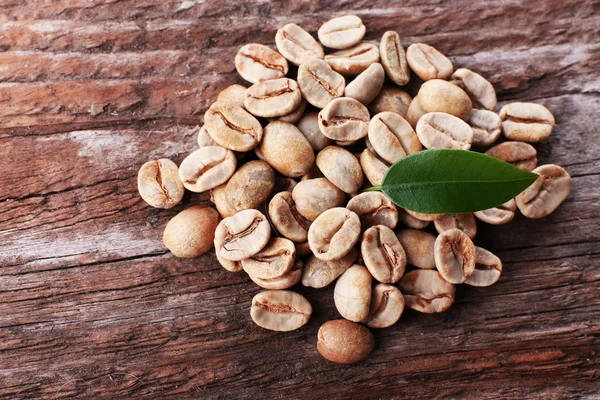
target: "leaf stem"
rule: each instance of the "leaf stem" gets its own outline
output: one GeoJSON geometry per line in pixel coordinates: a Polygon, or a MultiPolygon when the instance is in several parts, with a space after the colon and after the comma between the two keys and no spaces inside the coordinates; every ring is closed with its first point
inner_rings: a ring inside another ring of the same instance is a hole
{"type": "Polygon", "coordinates": [[[373,186],[375,187],[371,187],[364,190],[364,192],[379,191],[383,190],[382,189],[382,186],[373,186]]]}

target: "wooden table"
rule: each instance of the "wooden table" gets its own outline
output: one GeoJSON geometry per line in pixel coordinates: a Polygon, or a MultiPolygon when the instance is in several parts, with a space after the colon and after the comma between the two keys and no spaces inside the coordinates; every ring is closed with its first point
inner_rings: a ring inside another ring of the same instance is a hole
{"type": "Polygon", "coordinates": [[[593,0],[501,1],[497,2],[408,0],[395,7],[387,1],[306,2],[57,0],[0,1],[0,398],[308,398],[576,398],[600,397],[600,228],[600,128],[600,2],[593,0]],[[458,287],[456,304],[445,314],[425,315],[408,310],[393,328],[375,331],[377,346],[367,361],[351,366],[331,364],[316,352],[316,331],[323,322],[339,317],[332,304],[332,289],[317,290],[297,289],[312,302],[315,312],[307,327],[291,333],[274,333],[255,326],[249,316],[250,299],[260,290],[242,273],[230,274],[218,265],[212,252],[197,259],[184,260],[171,257],[161,242],[162,229],[170,218],[190,204],[206,201],[205,197],[187,194],[183,205],[168,211],[149,208],[136,193],[136,174],[141,163],[165,156],[179,162],[196,147],[195,128],[220,89],[240,80],[232,62],[238,48],[249,41],[273,45],[276,28],[292,20],[315,34],[321,23],[336,15],[359,14],[368,28],[367,39],[378,39],[385,30],[396,29],[406,45],[416,42],[430,43],[451,57],[456,67],[468,67],[486,76],[496,87],[501,103],[519,100],[541,102],[553,112],[558,123],[550,139],[538,146],[541,162],[562,164],[573,176],[573,192],[557,212],[539,221],[519,217],[508,226],[480,226],[476,243],[497,253],[505,263],[500,282],[491,288],[458,287]]]}

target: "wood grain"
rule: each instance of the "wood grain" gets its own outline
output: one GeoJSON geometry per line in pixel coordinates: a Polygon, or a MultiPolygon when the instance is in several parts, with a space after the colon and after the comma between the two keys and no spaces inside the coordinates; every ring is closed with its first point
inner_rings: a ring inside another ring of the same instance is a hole
{"type": "Polygon", "coordinates": [[[600,98],[600,3],[594,0],[473,2],[469,1],[410,0],[394,6],[385,1],[283,2],[69,0],[0,1],[0,398],[464,398],[593,399],[600,393],[600,230],[600,133],[597,123],[600,98]],[[573,192],[557,212],[539,221],[518,217],[508,226],[480,226],[476,243],[497,253],[505,263],[502,279],[491,288],[458,287],[456,304],[444,315],[426,315],[407,310],[395,327],[375,331],[377,347],[367,360],[354,366],[335,365],[321,358],[316,351],[316,333],[321,323],[339,317],[332,303],[332,289],[295,288],[312,302],[315,313],[306,328],[285,334],[266,331],[254,325],[249,317],[250,299],[261,290],[242,273],[231,274],[219,266],[212,252],[193,260],[174,259],[162,245],[161,232],[170,218],[189,205],[207,201],[206,197],[187,193],[183,204],[172,210],[152,210],[139,197],[136,186],[137,168],[150,158],[167,157],[179,162],[196,147],[196,133],[204,112],[220,90],[232,83],[245,83],[235,72],[232,59],[240,46],[251,41],[273,45],[275,30],[286,22],[295,22],[314,33],[327,18],[348,13],[360,14],[368,28],[367,39],[377,40],[388,28],[398,30],[405,46],[422,41],[441,49],[459,67],[468,67],[487,77],[496,87],[501,104],[518,99],[546,104],[558,122],[549,140],[537,146],[541,161],[562,164],[573,176],[573,192]]]}

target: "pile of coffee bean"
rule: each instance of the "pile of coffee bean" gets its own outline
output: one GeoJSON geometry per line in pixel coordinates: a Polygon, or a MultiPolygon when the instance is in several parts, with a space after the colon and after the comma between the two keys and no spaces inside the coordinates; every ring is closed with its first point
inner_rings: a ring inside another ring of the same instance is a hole
{"type": "Polygon", "coordinates": [[[388,328],[397,322],[406,307],[425,313],[444,312],[454,303],[456,285],[490,286],[500,279],[503,264],[496,255],[472,243],[477,231],[476,218],[491,225],[511,222],[518,208],[525,217],[540,218],[554,211],[570,193],[571,176],[558,165],[537,166],[537,151],[531,144],[548,138],[555,123],[553,115],[542,105],[531,103],[511,103],[494,112],[497,104],[495,89],[484,77],[466,68],[455,69],[451,61],[434,47],[417,42],[405,50],[397,32],[387,31],[378,43],[363,40],[366,29],[359,17],[352,15],[332,19],[319,27],[318,40],[293,22],[278,29],[275,39],[277,50],[255,42],[241,47],[234,59],[237,72],[253,86],[233,85],[223,90],[204,115],[204,126],[198,131],[198,149],[186,157],[179,167],[167,158],[146,162],[139,171],[138,184],[141,197],[153,207],[170,208],[181,202],[185,189],[197,193],[209,191],[216,209],[198,204],[181,212],[166,225],[163,244],[177,257],[197,257],[214,247],[220,265],[232,272],[245,271],[253,282],[266,290],[253,297],[250,314],[257,326],[276,331],[292,331],[305,325],[313,312],[310,302],[301,295],[288,289],[298,284],[321,289],[335,282],[334,303],[343,319],[326,322],[318,332],[317,350],[327,359],[339,363],[354,363],[366,357],[374,347],[374,338],[368,328],[388,328]],[[391,164],[424,148],[474,149],[540,175],[536,182],[514,199],[494,208],[470,214],[425,214],[399,208],[381,192],[362,192],[371,185],[379,185],[391,164]],[[412,73],[424,81],[414,98],[398,87],[408,83],[412,73]],[[432,222],[438,235],[424,229],[432,222]],[[507,140],[490,148],[503,135],[507,140]],[[323,47],[338,50],[326,55],[323,47]]]}

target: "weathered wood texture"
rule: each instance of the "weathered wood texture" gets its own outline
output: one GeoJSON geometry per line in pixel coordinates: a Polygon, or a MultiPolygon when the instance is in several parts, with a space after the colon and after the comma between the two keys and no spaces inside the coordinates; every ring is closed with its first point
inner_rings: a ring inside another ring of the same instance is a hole
{"type": "Polygon", "coordinates": [[[0,8],[0,398],[391,398],[599,398],[600,374],[600,132],[597,121],[600,102],[600,2],[593,0],[500,1],[496,2],[409,0],[397,5],[387,1],[300,2],[232,1],[2,0],[0,8]],[[541,161],[562,164],[574,177],[572,194],[556,213],[542,220],[518,219],[506,227],[481,226],[476,242],[496,252],[505,262],[502,280],[492,288],[459,287],[456,304],[446,314],[430,316],[407,311],[394,328],[376,331],[377,347],[367,361],[353,366],[334,365],[321,358],[316,351],[316,331],[322,322],[339,317],[332,304],[332,290],[297,289],[312,301],[316,314],[304,329],[286,334],[265,331],[252,324],[249,315],[250,298],[260,290],[243,274],[230,274],[218,265],[212,253],[193,260],[174,259],[162,246],[161,233],[169,218],[189,204],[203,200],[188,193],[185,204],[167,212],[151,209],[137,196],[135,175],[139,166],[149,158],[169,157],[179,161],[196,146],[194,128],[220,89],[240,80],[232,62],[238,46],[250,41],[272,44],[276,28],[290,20],[315,33],[322,21],[346,13],[357,13],[367,23],[369,39],[377,39],[387,29],[399,30],[405,45],[420,41],[432,44],[451,57],[455,64],[477,70],[494,83],[501,101],[530,100],[545,104],[555,115],[558,123],[551,138],[538,146],[541,161]]]}

